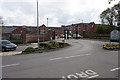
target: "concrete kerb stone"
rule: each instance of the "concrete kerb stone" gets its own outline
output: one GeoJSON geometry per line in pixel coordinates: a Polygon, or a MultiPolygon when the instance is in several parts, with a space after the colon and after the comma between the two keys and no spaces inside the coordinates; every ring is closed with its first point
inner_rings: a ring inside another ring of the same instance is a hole
{"type": "Polygon", "coordinates": [[[1,51],[0,56],[7,56],[12,55],[21,54],[23,52],[21,51],[16,51],[14,52],[2,52],[1,51]]]}

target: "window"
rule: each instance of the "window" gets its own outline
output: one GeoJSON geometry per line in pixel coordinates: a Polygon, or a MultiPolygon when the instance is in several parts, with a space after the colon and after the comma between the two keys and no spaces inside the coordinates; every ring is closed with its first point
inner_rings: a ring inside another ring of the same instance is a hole
{"type": "Polygon", "coordinates": [[[13,38],[16,39],[21,39],[22,38],[21,34],[12,34],[13,38]]]}
{"type": "Polygon", "coordinates": [[[41,34],[45,34],[47,32],[45,30],[41,30],[40,33],[41,34]]]}

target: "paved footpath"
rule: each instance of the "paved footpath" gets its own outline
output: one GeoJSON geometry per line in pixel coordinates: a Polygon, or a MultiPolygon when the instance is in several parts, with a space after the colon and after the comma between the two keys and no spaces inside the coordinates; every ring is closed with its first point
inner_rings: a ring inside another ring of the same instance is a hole
{"type": "MultiPolygon", "coordinates": [[[[18,45],[17,49],[14,51],[2,52],[0,52],[0,56],[7,56],[12,55],[21,54],[23,50],[24,51],[27,47],[32,47],[36,48],[37,47],[37,43],[33,43],[29,44],[22,44],[18,45]]],[[[63,38],[59,39],[55,39],[57,40],[55,41],[62,42],[63,38]]],[[[47,42],[47,41],[46,40],[46,42],[47,42]]]]}
{"type": "Polygon", "coordinates": [[[24,51],[27,47],[32,47],[36,48],[37,47],[37,43],[33,43],[29,44],[22,44],[18,45],[17,49],[14,51],[1,52],[0,51],[0,56],[7,56],[12,55],[21,54],[23,50],[24,51]]]}

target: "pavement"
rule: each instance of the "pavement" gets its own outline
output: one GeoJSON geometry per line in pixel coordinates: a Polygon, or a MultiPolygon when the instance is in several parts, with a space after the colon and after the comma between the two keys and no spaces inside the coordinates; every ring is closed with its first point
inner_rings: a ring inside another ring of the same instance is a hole
{"type": "Polygon", "coordinates": [[[111,51],[103,49],[102,50],[102,46],[105,42],[103,41],[87,39],[88,40],[83,39],[79,39],[77,40],[73,39],[65,40],[65,42],[67,42],[71,44],[73,46],[66,48],[65,48],[55,51],[49,52],[45,52],[41,54],[34,54],[23,55],[7,56],[3,56],[2,59],[2,77],[5,78],[60,78],[63,80],[65,80],[65,78],[69,78],[66,80],[72,80],[71,78],[77,79],[80,78],[85,78],[85,80],[93,78],[118,78],[118,71],[120,70],[120,66],[118,66],[118,51],[111,51]]]}
{"type": "Polygon", "coordinates": [[[37,47],[37,43],[31,43],[27,44],[21,44],[17,45],[17,49],[14,51],[1,52],[0,51],[0,56],[8,56],[12,55],[21,54],[23,50],[24,51],[27,47],[32,47],[36,48],[37,47]]]}
{"type": "MultiPolygon", "coordinates": [[[[24,51],[27,47],[32,47],[36,48],[37,47],[37,43],[31,43],[27,44],[21,44],[17,45],[17,49],[14,51],[1,52],[0,51],[0,56],[8,56],[12,55],[21,54],[23,50],[24,51]]],[[[56,41],[61,42],[62,42],[63,38],[59,38],[61,39],[56,39],[56,41]]],[[[47,40],[46,42],[48,42],[47,40]]]]}

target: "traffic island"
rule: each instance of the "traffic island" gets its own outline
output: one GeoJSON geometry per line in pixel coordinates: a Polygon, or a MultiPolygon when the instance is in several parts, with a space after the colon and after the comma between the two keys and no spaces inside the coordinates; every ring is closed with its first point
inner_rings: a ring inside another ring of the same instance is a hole
{"type": "Polygon", "coordinates": [[[108,44],[104,44],[103,47],[104,49],[111,50],[120,50],[120,31],[116,30],[112,30],[114,31],[111,31],[110,36],[110,42],[108,44]],[[113,43],[112,44],[112,42],[113,42],[113,43]]]}
{"type": "Polygon", "coordinates": [[[41,47],[39,48],[27,47],[24,51],[23,50],[21,54],[28,54],[35,53],[33,54],[38,53],[40,53],[53,51],[60,50],[58,49],[64,48],[70,46],[70,44],[63,42],[52,41],[45,43],[46,42],[41,42],[39,46],[41,47]]]}

